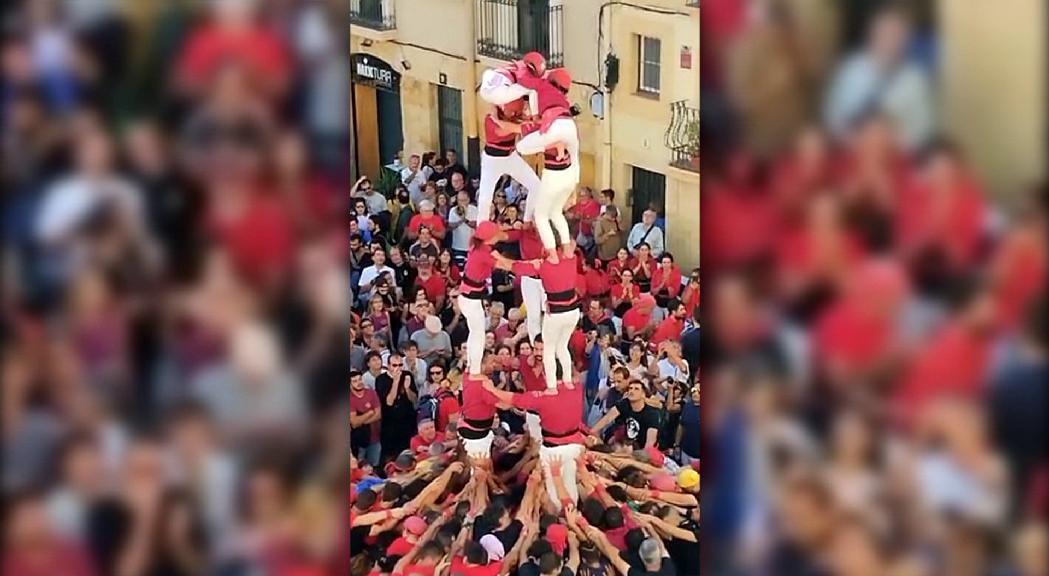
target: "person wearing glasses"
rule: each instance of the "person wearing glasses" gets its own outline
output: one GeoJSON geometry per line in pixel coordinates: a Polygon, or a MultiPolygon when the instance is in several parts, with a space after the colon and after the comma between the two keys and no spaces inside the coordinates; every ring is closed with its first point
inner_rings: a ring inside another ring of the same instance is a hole
{"type": "Polygon", "coordinates": [[[381,443],[384,460],[395,457],[408,448],[412,437],[417,434],[417,427],[415,409],[418,398],[418,389],[410,372],[404,370],[404,358],[399,352],[393,352],[389,355],[387,370],[375,378],[375,390],[380,400],[382,408],[381,443]]]}

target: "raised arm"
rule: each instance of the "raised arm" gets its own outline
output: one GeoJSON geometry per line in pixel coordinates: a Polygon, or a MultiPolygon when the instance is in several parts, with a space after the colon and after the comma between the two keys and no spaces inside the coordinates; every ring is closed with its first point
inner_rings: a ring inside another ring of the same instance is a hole
{"type": "Polygon", "coordinates": [[[619,417],[619,413],[617,408],[614,406],[592,427],[591,428],[591,435],[598,438],[605,428],[619,417]]]}
{"type": "Polygon", "coordinates": [[[621,575],[626,576],[630,570],[630,565],[620,557],[619,552],[608,540],[606,536],[598,529],[592,526],[587,526],[582,529],[589,540],[594,543],[621,575]]]}

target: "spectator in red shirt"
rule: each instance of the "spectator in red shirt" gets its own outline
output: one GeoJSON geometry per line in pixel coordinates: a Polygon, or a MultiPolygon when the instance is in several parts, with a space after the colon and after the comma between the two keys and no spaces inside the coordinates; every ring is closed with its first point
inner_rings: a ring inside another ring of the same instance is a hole
{"type": "Polygon", "coordinates": [[[27,492],[10,497],[5,493],[5,527],[4,550],[0,564],[3,574],[22,576],[51,576],[60,574],[64,576],[91,576],[96,573],[88,555],[72,542],[66,541],[54,533],[42,493],[27,492]]]}
{"type": "Polygon", "coordinates": [[[657,305],[667,308],[667,302],[672,299],[677,298],[680,293],[682,275],[679,267],[675,264],[673,255],[665,251],[660,257],[658,266],[652,271],[651,292],[657,299],[657,305]]]}
{"type": "Polygon", "coordinates": [[[906,423],[913,423],[931,401],[944,396],[959,396],[976,400],[984,392],[989,373],[992,347],[997,319],[993,298],[988,288],[967,286],[962,289],[965,293],[959,298],[958,310],[949,322],[916,357],[897,388],[894,399],[897,415],[906,423]]]}
{"type": "Polygon", "coordinates": [[[441,250],[439,257],[435,265],[435,269],[437,273],[444,277],[447,286],[452,286],[457,285],[461,280],[461,272],[456,264],[451,250],[446,248],[441,250]]]}
{"type": "Polygon", "coordinates": [[[685,320],[688,316],[686,308],[682,302],[676,298],[670,300],[667,306],[668,316],[657,326],[650,339],[650,349],[656,350],[659,344],[665,341],[677,341],[680,337],[685,327],[685,320]]]}
{"type": "Polygon", "coordinates": [[[687,316],[692,316],[694,310],[698,308],[700,304],[700,273],[698,268],[693,270],[686,285],[681,294],[681,298],[686,307],[687,316]]]}
{"type": "Polygon", "coordinates": [[[428,456],[430,445],[443,443],[445,440],[445,434],[436,430],[434,421],[428,418],[424,418],[418,422],[418,434],[411,439],[410,444],[410,449],[417,453],[424,453],[428,456]]]}
{"type": "Polygon", "coordinates": [[[585,279],[586,287],[586,292],[585,297],[603,301],[607,301],[610,293],[611,287],[609,276],[605,271],[601,261],[593,258],[582,258],[581,262],[583,266],[583,275],[585,279]]]}
{"type": "Polygon", "coordinates": [[[936,290],[946,289],[951,280],[974,265],[983,245],[987,211],[983,195],[974,178],[962,165],[956,149],[950,143],[941,143],[933,151],[923,167],[920,175],[901,195],[897,214],[898,246],[906,260],[917,266],[918,282],[923,288],[936,290]]]}
{"type": "Polygon", "coordinates": [[[425,291],[427,300],[438,310],[442,309],[444,304],[448,286],[444,277],[439,274],[435,273],[433,265],[428,260],[421,260],[418,265],[418,270],[412,290],[415,291],[421,289],[425,291]]]}
{"type": "Polygon", "coordinates": [[[243,189],[222,191],[230,196],[222,200],[226,205],[221,214],[217,214],[214,221],[216,234],[227,250],[234,264],[247,279],[260,286],[274,286],[286,277],[296,248],[293,233],[293,227],[287,212],[277,200],[263,193],[243,189]]]}
{"type": "Polygon", "coordinates": [[[374,467],[379,465],[381,453],[381,446],[380,441],[382,406],[375,391],[365,388],[361,372],[354,371],[350,373],[350,406],[351,450],[359,455],[362,451],[365,455],[361,459],[366,461],[374,467]]]}
{"type": "Polygon", "coordinates": [[[287,89],[291,68],[287,46],[281,36],[258,19],[254,3],[241,1],[220,0],[212,3],[213,10],[210,22],[193,31],[186,40],[176,66],[177,78],[181,88],[192,95],[207,87],[221,67],[233,65],[242,67],[249,73],[252,80],[267,96],[280,97],[287,89]]]}
{"type": "Polygon", "coordinates": [[[630,308],[636,304],[641,295],[640,290],[633,282],[634,273],[628,269],[622,271],[619,276],[620,282],[612,286],[610,291],[612,308],[615,312],[616,316],[622,317],[630,308]]]}
{"type": "Polygon", "coordinates": [[[421,227],[425,226],[429,228],[434,238],[443,239],[446,232],[446,226],[444,220],[436,213],[434,203],[428,200],[422,200],[419,204],[419,213],[413,216],[409,222],[407,229],[407,237],[413,240],[419,237],[421,227]]]}
{"type": "Polygon", "coordinates": [[[650,295],[646,294],[640,296],[635,302],[634,306],[627,310],[623,317],[622,327],[623,333],[624,340],[633,340],[637,335],[647,339],[656,327],[652,314],[655,307],[655,299],[650,295]]]}
{"type": "Polygon", "coordinates": [[[616,254],[616,258],[608,263],[606,268],[609,278],[619,278],[623,270],[629,269],[633,270],[635,259],[630,254],[628,250],[624,247],[619,249],[616,254]]]}
{"type": "Polygon", "coordinates": [[[568,216],[570,220],[578,221],[579,241],[580,247],[587,251],[594,246],[593,229],[592,222],[600,216],[601,208],[601,204],[593,198],[593,192],[591,188],[584,186],[580,188],[576,204],[569,209],[568,216]]]}

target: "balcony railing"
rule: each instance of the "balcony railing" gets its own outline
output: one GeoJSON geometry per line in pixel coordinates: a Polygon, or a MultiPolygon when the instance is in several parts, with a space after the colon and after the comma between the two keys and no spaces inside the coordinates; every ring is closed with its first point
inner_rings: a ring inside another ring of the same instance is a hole
{"type": "Polygon", "coordinates": [[[671,165],[675,167],[696,172],[699,172],[699,142],[700,116],[698,107],[689,106],[688,101],[679,101],[671,103],[671,119],[665,135],[665,142],[671,153],[671,165]]]}
{"type": "Polygon", "coordinates": [[[549,67],[563,66],[563,10],[560,4],[551,6],[551,0],[477,0],[478,54],[502,60],[514,60],[531,51],[537,51],[545,56],[549,67]]]}
{"type": "Polygon", "coordinates": [[[351,25],[356,25],[380,31],[394,30],[396,26],[394,7],[394,0],[350,0],[350,19],[351,25]]]}

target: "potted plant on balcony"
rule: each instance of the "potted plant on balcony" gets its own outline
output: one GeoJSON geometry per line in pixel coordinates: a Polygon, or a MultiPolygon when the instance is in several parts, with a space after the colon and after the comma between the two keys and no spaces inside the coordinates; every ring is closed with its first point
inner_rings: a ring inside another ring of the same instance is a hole
{"type": "Polygon", "coordinates": [[[690,156],[690,167],[696,170],[699,169],[700,132],[700,122],[698,118],[689,122],[686,126],[686,141],[690,156]]]}

